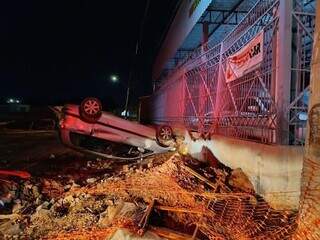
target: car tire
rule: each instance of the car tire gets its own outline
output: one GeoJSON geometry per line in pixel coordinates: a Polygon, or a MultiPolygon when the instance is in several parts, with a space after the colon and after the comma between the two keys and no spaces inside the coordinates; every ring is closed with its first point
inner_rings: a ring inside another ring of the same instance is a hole
{"type": "Polygon", "coordinates": [[[156,136],[157,140],[157,141],[159,145],[164,147],[168,147],[168,145],[166,143],[170,141],[174,138],[173,131],[171,127],[167,125],[162,125],[157,128],[156,136]]]}
{"type": "Polygon", "coordinates": [[[90,123],[94,123],[95,122],[101,117],[102,113],[102,105],[99,99],[92,97],[88,97],[82,101],[80,107],[79,105],[79,110],[80,116],[82,120],[90,123]]]}

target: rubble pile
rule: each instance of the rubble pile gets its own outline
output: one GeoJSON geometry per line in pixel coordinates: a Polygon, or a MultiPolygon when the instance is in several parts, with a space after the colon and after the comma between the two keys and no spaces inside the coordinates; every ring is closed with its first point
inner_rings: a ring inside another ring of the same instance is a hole
{"type": "Polygon", "coordinates": [[[144,236],[140,239],[184,239],[188,238],[201,239],[279,239],[270,237],[280,233],[283,239],[290,235],[294,228],[295,212],[282,212],[272,209],[261,197],[256,195],[253,187],[246,175],[239,169],[233,170],[219,163],[214,165],[198,161],[190,157],[182,156],[176,153],[169,153],[150,157],[136,163],[124,164],[107,163],[102,160],[88,163],[90,167],[105,168],[113,168],[113,172],[88,178],[84,181],[77,182],[70,180],[63,182],[51,179],[33,179],[21,183],[9,184],[6,190],[9,194],[2,208],[0,218],[0,239],[136,239],[123,236],[144,236]],[[271,238],[262,238],[267,236],[271,238]]]}

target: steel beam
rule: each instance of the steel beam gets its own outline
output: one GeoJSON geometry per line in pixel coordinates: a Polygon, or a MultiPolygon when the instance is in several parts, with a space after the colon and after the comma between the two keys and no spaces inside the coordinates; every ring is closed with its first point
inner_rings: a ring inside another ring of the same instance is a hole
{"type": "Polygon", "coordinates": [[[223,22],[227,20],[231,15],[232,13],[236,11],[236,10],[242,3],[243,2],[245,1],[243,0],[239,0],[228,13],[223,16],[222,23],[219,24],[215,27],[213,29],[209,34],[209,39],[213,33],[221,26],[223,22]]]}

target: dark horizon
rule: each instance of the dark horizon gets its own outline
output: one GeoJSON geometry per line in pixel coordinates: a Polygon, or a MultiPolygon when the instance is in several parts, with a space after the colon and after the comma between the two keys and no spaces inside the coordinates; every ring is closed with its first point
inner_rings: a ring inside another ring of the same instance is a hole
{"type": "Polygon", "coordinates": [[[166,28],[173,3],[167,0],[160,3],[150,2],[146,16],[144,17],[147,1],[112,2],[68,1],[43,2],[39,1],[13,1],[1,3],[1,20],[0,29],[3,40],[1,45],[0,72],[1,87],[0,94],[2,102],[7,98],[12,97],[19,98],[25,103],[40,105],[51,104],[58,104],[72,101],[77,103],[87,96],[95,96],[107,102],[113,102],[116,108],[122,106],[125,100],[126,86],[130,74],[132,70],[132,88],[130,101],[134,103],[139,97],[151,93],[151,67],[162,35],[166,28]],[[118,74],[121,83],[112,83],[109,79],[110,74],[118,74]],[[140,39],[140,48],[137,56],[135,56],[136,41],[140,39]],[[141,26],[143,30],[140,38],[141,26]]]}

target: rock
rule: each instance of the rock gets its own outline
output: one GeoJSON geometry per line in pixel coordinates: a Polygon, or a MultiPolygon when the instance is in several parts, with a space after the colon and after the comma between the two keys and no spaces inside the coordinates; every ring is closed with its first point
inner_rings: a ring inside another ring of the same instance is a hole
{"type": "Polygon", "coordinates": [[[12,213],[20,213],[18,212],[22,209],[21,200],[20,202],[18,201],[13,205],[12,209],[12,213]]]}
{"type": "Polygon", "coordinates": [[[201,152],[201,156],[200,160],[204,162],[207,162],[211,167],[216,168],[218,167],[219,163],[219,161],[215,156],[210,149],[205,146],[203,146],[201,152]]]}
{"type": "Polygon", "coordinates": [[[126,172],[130,171],[129,170],[129,165],[124,165],[123,167],[123,171],[126,172]]]}
{"type": "Polygon", "coordinates": [[[7,235],[12,236],[19,235],[21,232],[22,231],[19,223],[15,223],[15,221],[8,221],[0,225],[0,231],[3,235],[7,235]]]}
{"type": "Polygon", "coordinates": [[[229,178],[228,182],[231,186],[239,189],[245,192],[250,193],[254,192],[254,188],[252,184],[246,174],[239,168],[233,170],[229,178]]]}
{"type": "Polygon", "coordinates": [[[37,211],[31,216],[31,222],[34,222],[40,219],[42,222],[45,219],[51,219],[50,212],[51,214],[50,210],[48,210],[40,208],[38,209],[37,207],[37,211]]]}
{"type": "Polygon", "coordinates": [[[48,210],[49,209],[51,204],[47,201],[44,202],[36,208],[36,212],[40,211],[42,209],[48,210]]]}
{"type": "Polygon", "coordinates": [[[70,204],[74,202],[74,197],[71,195],[66,196],[63,200],[62,203],[65,204],[69,203],[70,204]]]}
{"type": "Polygon", "coordinates": [[[153,161],[150,161],[147,165],[148,168],[152,168],[153,166],[153,161]]]}
{"type": "Polygon", "coordinates": [[[139,236],[135,235],[128,230],[126,229],[117,229],[109,239],[109,236],[106,240],[108,239],[113,240],[159,240],[163,239],[161,238],[155,234],[149,231],[145,232],[143,236],[139,236]]]}
{"type": "Polygon", "coordinates": [[[36,205],[40,205],[42,201],[41,195],[36,199],[35,203],[36,205]]]}
{"type": "Polygon", "coordinates": [[[40,211],[42,209],[42,205],[40,205],[36,208],[36,212],[40,211]]]}
{"type": "Polygon", "coordinates": [[[113,206],[114,205],[114,201],[112,199],[108,199],[107,201],[106,199],[106,204],[109,206],[113,206]]]}
{"type": "Polygon", "coordinates": [[[96,182],[97,179],[95,178],[90,178],[85,181],[89,184],[93,184],[92,183],[96,182]]]}
{"type": "Polygon", "coordinates": [[[33,187],[32,185],[32,193],[34,197],[34,198],[38,198],[40,194],[39,192],[39,188],[38,187],[34,185],[33,187]]]}
{"type": "Polygon", "coordinates": [[[98,224],[103,227],[107,227],[115,218],[121,217],[125,217],[129,218],[133,216],[133,215],[137,209],[137,206],[133,203],[120,201],[117,205],[112,206],[108,206],[108,207],[104,212],[100,214],[100,216],[98,224]]]}
{"type": "Polygon", "coordinates": [[[64,186],[64,190],[67,191],[71,189],[72,185],[70,184],[64,186]]]}
{"type": "Polygon", "coordinates": [[[70,188],[77,188],[82,187],[80,185],[74,182],[72,182],[72,187],[70,188]]]}
{"type": "Polygon", "coordinates": [[[51,204],[47,201],[46,201],[44,202],[43,202],[41,206],[42,206],[42,209],[49,209],[49,208],[51,204]]]}

